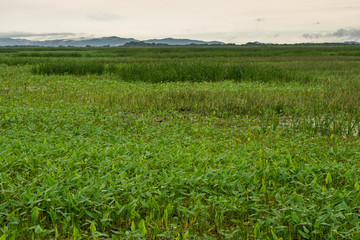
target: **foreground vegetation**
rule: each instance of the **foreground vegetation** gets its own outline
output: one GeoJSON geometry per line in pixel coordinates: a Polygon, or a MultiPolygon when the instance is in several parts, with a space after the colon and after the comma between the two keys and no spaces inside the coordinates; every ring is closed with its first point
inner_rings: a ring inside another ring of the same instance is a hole
{"type": "Polygon", "coordinates": [[[360,123],[360,47],[344,47],[285,47],[157,48],[152,49],[110,48],[0,49],[0,239],[252,239],[360,239],[359,129],[360,123]]]}

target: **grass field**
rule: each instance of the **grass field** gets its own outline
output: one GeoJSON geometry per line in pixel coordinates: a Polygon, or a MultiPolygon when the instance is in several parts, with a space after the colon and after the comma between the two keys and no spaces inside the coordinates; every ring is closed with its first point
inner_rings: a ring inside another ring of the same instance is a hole
{"type": "Polygon", "coordinates": [[[279,239],[360,239],[360,145],[359,138],[360,116],[360,46],[331,47],[264,46],[260,47],[184,47],[152,48],[0,48],[0,239],[279,239]]]}

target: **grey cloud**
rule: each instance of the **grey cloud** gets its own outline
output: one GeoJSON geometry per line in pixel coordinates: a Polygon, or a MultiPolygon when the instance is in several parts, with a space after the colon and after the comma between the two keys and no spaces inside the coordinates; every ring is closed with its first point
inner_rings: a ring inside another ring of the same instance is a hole
{"type": "Polygon", "coordinates": [[[107,13],[91,13],[90,15],[89,13],[87,17],[92,20],[99,21],[114,21],[118,20],[123,19],[123,17],[119,15],[115,14],[107,13]]]}
{"type": "Polygon", "coordinates": [[[331,33],[330,36],[337,37],[345,37],[356,38],[360,38],[360,29],[340,29],[335,32],[331,33]]]}
{"type": "Polygon", "coordinates": [[[316,39],[324,37],[324,34],[320,33],[311,34],[305,33],[303,35],[304,38],[309,39],[316,39]]]}
{"type": "Polygon", "coordinates": [[[25,37],[23,38],[30,37],[71,37],[77,35],[74,33],[37,33],[19,32],[0,32],[0,38],[16,38],[25,37]]]}
{"type": "Polygon", "coordinates": [[[303,36],[304,38],[309,39],[328,38],[341,38],[356,39],[360,39],[360,28],[358,29],[353,29],[355,28],[350,29],[346,29],[342,28],[334,32],[328,33],[318,33],[312,34],[304,33],[303,36]]]}
{"type": "Polygon", "coordinates": [[[265,18],[256,18],[255,20],[258,22],[262,22],[265,21],[265,18]]]}

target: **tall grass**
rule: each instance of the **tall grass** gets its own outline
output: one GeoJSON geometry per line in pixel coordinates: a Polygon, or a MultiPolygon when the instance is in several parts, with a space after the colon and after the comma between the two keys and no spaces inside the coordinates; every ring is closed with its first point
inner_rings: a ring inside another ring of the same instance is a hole
{"type": "Polygon", "coordinates": [[[164,82],[182,82],[186,81],[190,82],[213,81],[220,81],[228,79],[237,80],[242,80],[242,70],[239,64],[231,64],[199,60],[187,61],[172,61],[158,61],[122,64],[118,65],[116,72],[116,75],[123,80],[130,81],[142,81],[151,83],[164,82]]]}
{"type": "Polygon", "coordinates": [[[33,74],[44,74],[48,75],[53,74],[59,75],[66,74],[82,75],[91,74],[97,74],[99,75],[105,73],[105,65],[102,61],[86,60],[73,60],[68,59],[64,60],[53,60],[49,61],[33,66],[31,70],[33,74]]]}
{"type": "Polygon", "coordinates": [[[118,75],[121,79],[129,81],[142,81],[154,83],[159,82],[168,82],[185,81],[194,82],[209,81],[207,82],[216,81],[230,80],[241,81],[241,80],[267,82],[272,81],[276,82],[299,81],[307,82],[311,80],[310,76],[304,74],[302,75],[294,71],[268,64],[262,64],[243,62],[219,62],[207,60],[197,60],[195,59],[186,61],[172,60],[171,61],[145,62],[119,65],[117,72],[118,75]]]}
{"type": "Polygon", "coordinates": [[[75,54],[75,55],[80,54],[84,57],[99,57],[132,58],[155,58],[159,59],[168,58],[202,58],[206,57],[215,58],[246,57],[263,57],[267,58],[296,56],[297,57],[307,56],[318,57],[337,57],[341,56],[348,57],[360,57],[360,46],[348,45],[350,46],[244,46],[202,47],[172,47],[150,48],[124,48],[120,47],[108,48],[78,48],[74,47],[70,48],[63,47],[55,48],[7,48],[0,48],[0,54],[3,55],[19,57],[19,55],[28,56],[35,53],[35,56],[42,55],[57,55],[58,58],[62,53],[64,57],[75,54]]]}
{"type": "Polygon", "coordinates": [[[32,51],[28,51],[26,52],[19,52],[13,55],[15,57],[44,57],[48,58],[61,57],[70,57],[74,58],[75,57],[77,58],[82,57],[82,53],[80,52],[70,52],[68,51],[64,52],[55,51],[47,51],[49,52],[41,51],[42,52],[37,51],[31,52],[32,51]]]}
{"type": "Polygon", "coordinates": [[[82,60],[65,59],[61,60],[53,60],[32,66],[32,73],[37,74],[55,74],[59,75],[68,74],[82,75],[91,74],[102,74],[106,73],[114,75],[125,81],[139,81],[152,83],[167,82],[200,82],[204,81],[211,82],[230,80],[240,81],[245,80],[250,81],[273,82],[286,82],[293,81],[308,82],[312,80],[311,76],[292,70],[270,64],[240,62],[232,62],[228,61],[224,62],[199,59],[183,60],[165,60],[133,62],[115,63],[110,63],[106,64],[102,61],[81,59],[82,60]]]}

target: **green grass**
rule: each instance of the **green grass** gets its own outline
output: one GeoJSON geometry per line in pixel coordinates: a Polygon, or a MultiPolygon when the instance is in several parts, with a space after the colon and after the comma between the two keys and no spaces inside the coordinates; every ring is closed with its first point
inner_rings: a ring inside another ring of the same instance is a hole
{"type": "Polygon", "coordinates": [[[0,239],[244,239],[356,239],[360,237],[359,212],[360,200],[359,167],[360,85],[359,72],[360,58],[354,55],[360,48],[319,48],[265,47],[261,48],[188,48],[132,49],[121,48],[59,49],[41,49],[0,49],[0,175],[0,239]],[[61,53],[68,51],[73,55],[67,57],[61,53]],[[251,52],[251,56],[234,56],[251,52]]]}
{"type": "Polygon", "coordinates": [[[92,60],[83,60],[57,59],[49,61],[36,65],[31,68],[33,74],[48,74],[46,75],[54,74],[59,75],[63,74],[82,75],[91,74],[95,74],[102,75],[105,71],[105,65],[104,63],[92,60]]]}
{"type": "Polygon", "coordinates": [[[297,56],[295,57],[310,56],[319,56],[323,57],[330,56],[359,57],[360,55],[360,50],[358,46],[350,45],[345,46],[243,46],[211,47],[173,47],[139,48],[124,48],[120,47],[104,48],[99,47],[95,48],[60,47],[56,48],[43,47],[39,48],[0,48],[0,54],[7,56],[12,56],[16,57],[25,56],[41,56],[43,55],[51,57],[55,56],[58,57],[72,57],[81,55],[83,57],[95,57],[148,58],[174,58],[213,57],[217,58],[222,57],[268,57],[266,58],[278,57],[297,56]]]}
{"type": "Polygon", "coordinates": [[[100,75],[106,73],[120,78],[121,80],[133,82],[137,81],[153,83],[176,82],[214,82],[228,80],[241,81],[278,82],[288,82],[293,81],[308,82],[313,80],[312,76],[300,72],[293,69],[287,69],[281,66],[273,64],[265,63],[246,62],[241,60],[216,61],[208,59],[198,59],[176,60],[170,59],[154,60],[154,59],[135,62],[131,61],[116,63],[115,59],[104,60],[86,59],[61,59],[48,60],[48,61],[38,64],[32,66],[31,72],[35,74],[52,75],[50,74],[61,75],[67,74],[78,75],[96,74],[100,75]]]}

